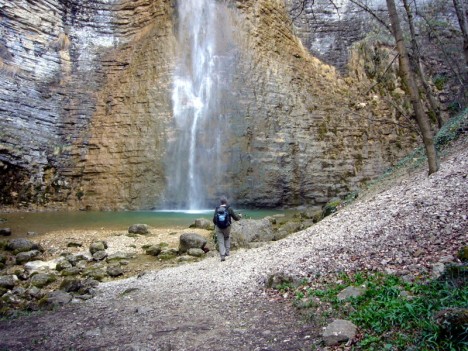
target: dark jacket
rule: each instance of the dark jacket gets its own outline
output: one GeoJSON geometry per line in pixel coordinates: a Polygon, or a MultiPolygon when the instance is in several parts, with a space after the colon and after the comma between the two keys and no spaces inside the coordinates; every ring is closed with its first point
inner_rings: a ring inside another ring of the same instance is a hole
{"type": "Polygon", "coordinates": [[[218,208],[222,206],[224,206],[227,208],[229,215],[229,223],[232,223],[231,219],[233,219],[236,221],[240,220],[241,218],[241,216],[235,213],[234,209],[232,208],[228,205],[221,205],[215,209],[213,218],[213,222],[216,226],[216,213],[218,208]]]}

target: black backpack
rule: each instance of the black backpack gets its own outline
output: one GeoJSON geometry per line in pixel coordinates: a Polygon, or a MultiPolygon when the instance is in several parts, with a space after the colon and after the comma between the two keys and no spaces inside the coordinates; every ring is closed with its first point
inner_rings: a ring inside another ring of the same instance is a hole
{"type": "Polygon", "coordinates": [[[215,213],[216,224],[220,229],[224,229],[228,227],[230,224],[230,217],[229,213],[228,208],[224,206],[221,206],[216,208],[216,215],[215,213]]]}

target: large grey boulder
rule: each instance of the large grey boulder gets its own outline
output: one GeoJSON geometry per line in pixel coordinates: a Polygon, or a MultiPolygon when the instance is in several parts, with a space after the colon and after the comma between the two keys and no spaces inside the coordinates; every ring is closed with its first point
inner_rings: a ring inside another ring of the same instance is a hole
{"type": "Polygon", "coordinates": [[[41,246],[27,239],[17,238],[19,239],[12,239],[7,242],[6,249],[15,253],[24,252],[34,250],[38,250],[42,252],[44,251],[41,246]]]}
{"type": "Polygon", "coordinates": [[[146,224],[134,224],[128,228],[128,233],[133,234],[146,234],[149,232],[148,227],[146,224]]]}
{"type": "Polygon", "coordinates": [[[70,303],[72,300],[72,295],[68,293],[61,290],[57,290],[51,292],[47,294],[44,300],[43,304],[48,307],[52,308],[57,306],[61,306],[70,303]]]}
{"type": "Polygon", "coordinates": [[[356,335],[357,327],[352,323],[346,320],[337,319],[330,324],[325,327],[323,334],[323,340],[327,346],[332,346],[352,340],[356,335]]]}
{"type": "Polygon", "coordinates": [[[203,229],[210,230],[214,229],[214,225],[212,221],[204,218],[198,218],[200,219],[196,219],[193,225],[190,226],[193,228],[198,228],[203,229]]]}
{"type": "Polygon", "coordinates": [[[207,242],[206,238],[196,233],[185,233],[180,236],[179,241],[179,253],[182,254],[188,252],[188,250],[192,248],[196,248],[200,249],[205,246],[207,242]]]}
{"type": "Polygon", "coordinates": [[[31,285],[36,287],[38,288],[42,288],[47,285],[51,283],[56,281],[56,279],[55,275],[51,274],[41,273],[37,273],[31,277],[31,285]]]}
{"type": "Polygon", "coordinates": [[[231,228],[231,246],[234,248],[249,247],[249,243],[254,242],[266,242],[274,240],[275,235],[271,221],[266,218],[262,219],[256,220],[247,219],[232,223],[231,228]]]}
{"type": "Polygon", "coordinates": [[[41,254],[40,251],[36,250],[30,250],[32,251],[21,252],[16,255],[16,263],[19,264],[23,264],[30,261],[34,260],[36,258],[41,254]]]}
{"type": "Polygon", "coordinates": [[[0,276],[0,288],[9,289],[13,289],[16,284],[18,280],[18,278],[14,275],[3,275],[5,276],[0,276]]]}
{"type": "Polygon", "coordinates": [[[93,255],[99,251],[103,251],[107,249],[108,247],[107,243],[104,241],[96,241],[90,244],[89,250],[92,256],[93,255]]]}

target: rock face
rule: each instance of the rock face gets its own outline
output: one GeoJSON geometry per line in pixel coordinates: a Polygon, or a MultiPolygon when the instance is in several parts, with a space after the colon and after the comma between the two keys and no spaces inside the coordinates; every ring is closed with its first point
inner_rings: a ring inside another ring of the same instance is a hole
{"type": "MultiPolygon", "coordinates": [[[[129,209],[150,208],[162,203],[167,178],[175,175],[166,174],[166,148],[173,131],[171,89],[177,15],[172,2],[160,0],[119,1],[115,0],[43,0],[31,3],[0,0],[1,21],[0,58],[0,203],[21,206],[31,204],[89,209],[129,209]]],[[[236,47],[229,77],[231,84],[230,95],[223,99],[223,113],[229,118],[230,134],[223,142],[226,158],[225,187],[217,188],[207,195],[215,200],[221,191],[228,194],[238,205],[269,207],[325,204],[330,198],[342,196],[381,172],[415,145],[415,137],[397,125],[401,117],[379,96],[360,96],[356,87],[359,82],[352,79],[344,80],[334,69],[312,56],[293,33],[287,9],[282,2],[241,0],[233,1],[230,9],[236,33],[236,47]]]]}

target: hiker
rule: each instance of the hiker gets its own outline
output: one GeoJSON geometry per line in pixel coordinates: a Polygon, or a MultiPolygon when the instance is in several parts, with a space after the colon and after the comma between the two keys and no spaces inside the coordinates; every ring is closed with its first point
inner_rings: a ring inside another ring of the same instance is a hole
{"type": "Polygon", "coordinates": [[[220,199],[220,205],[215,210],[213,220],[214,225],[215,223],[216,236],[219,248],[219,252],[221,257],[221,261],[225,261],[225,257],[230,255],[230,242],[231,218],[237,221],[241,219],[242,215],[240,214],[236,214],[234,210],[228,205],[226,196],[222,196],[220,199]]]}

